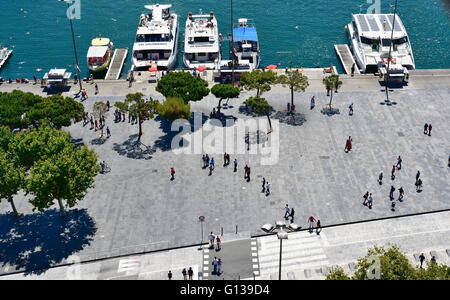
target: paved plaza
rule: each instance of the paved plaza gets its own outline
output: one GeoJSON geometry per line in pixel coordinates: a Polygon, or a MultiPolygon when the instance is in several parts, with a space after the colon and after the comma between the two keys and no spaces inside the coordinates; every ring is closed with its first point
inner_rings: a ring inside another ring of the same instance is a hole
{"type": "MultiPolygon", "coordinates": [[[[310,215],[321,220],[322,226],[432,211],[450,209],[450,169],[447,165],[450,148],[450,111],[449,104],[450,88],[394,90],[391,94],[391,106],[384,102],[386,95],[381,89],[370,91],[345,91],[334,94],[333,104],[341,113],[330,116],[320,112],[328,100],[324,92],[296,94],[295,102],[298,112],[304,115],[306,121],[300,127],[279,123],[279,162],[274,165],[260,165],[261,155],[240,154],[231,156],[231,160],[238,159],[238,172],[234,174],[232,166],[223,167],[223,155],[215,154],[216,167],[211,177],[203,168],[200,154],[176,154],[169,148],[174,134],[159,118],[144,122],[142,139],[137,143],[138,127],[127,122],[114,123],[113,111],[109,113],[106,122],[113,136],[106,140],[99,139],[99,133],[80,123],[67,128],[76,143],[84,143],[95,149],[101,160],[105,160],[111,168],[111,173],[97,175],[95,186],[77,206],[84,219],[82,224],[89,224],[90,230],[74,230],[78,235],[74,242],[67,241],[64,254],[41,265],[60,263],[71,255],[78,255],[81,260],[192,245],[206,241],[209,231],[222,232],[231,240],[233,236],[246,237],[262,233],[260,227],[266,223],[273,223],[283,217],[285,203],[296,209],[295,222],[304,228],[310,215]],[[396,209],[392,212],[389,192],[391,185],[406,190],[403,202],[396,201],[396,209]],[[402,169],[397,172],[395,180],[391,180],[390,172],[400,154],[403,160],[402,169]],[[365,191],[373,193],[374,204],[372,210],[362,204],[365,191]],[[413,182],[419,169],[424,184],[422,192],[417,193],[413,182]],[[271,195],[267,197],[261,192],[262,176],[271,183],[271,195]],[[344,153],[345,141],[350,135],[353,140],[353,151],[344,153]],[[251,166],[251,182],[244,181],[244,164],[251,166]],[[423,134],[423,125],[427,122],[434,126],[430,137],[423,134]],[[198,216],[206,216],[202,240],[198,216]],[[309,110],[309,98],[316,95],[316,109],[309,110]],[[354,116],[348,116],[348,105],[354,103],[354,116]],[[379,172],[384,172],[383,186],[377,182],[379,172]],[[175,181],[170,180],[170,167],[176,170],[175,181]]],[[[263,95],[277,111],[284,111],[291,95],[287,89],[278,87],[263,95]]],[[[230,100],[228,108],[222,111],[228,118],[247,119],[252,117],[243,113],[241,102],[255,93],[243,92],[238,100],[230,100]]],[[[200,102],[191,104],[191,112],[204,112],[203,122],[208,123],[209,113],[218,100],[210,95],[200,102]]],[[[119,96],[91,96],[83,103],[90,113],[94,102],[110,100],[111,104],[125,97],[119,96]]],[[[32,241],[27,249],[52,254],[58,251],[52,243],[40,245],[41,237],[36,237],[34,249],[32,241]]],[[[4,229],[27,226],[25,221],[16,222],[10,215],[2,215],[1,225],[4,229]]],[[[19,239],[2,240],[2,246],[9,246],[11,256],[23,249],[19,239]]],[[[31,207],[23,196],[17,196],[15,201],[18,211],[31,215],[31,207]]],[[[33,224],[60,222],[57,215],[40,214],[43,219],[33,224]]],[[[0,207],[2,214],[10,211],[9,203],[1,202],[0,207]]],[[[78,220],[75,212],[71,212],[74,220],[78,220]]],[[[12,258],[3,258],[11,264],[12,258]]]]}

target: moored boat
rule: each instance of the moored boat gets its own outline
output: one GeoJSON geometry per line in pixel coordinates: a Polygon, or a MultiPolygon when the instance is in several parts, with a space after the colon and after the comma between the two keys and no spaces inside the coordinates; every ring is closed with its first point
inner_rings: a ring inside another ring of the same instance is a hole
{"type": "Polygon", "coordinates": [[[88,68],[91,73],[96,74],[106,72],[110,64],[113,53],[113,44],[109,38],[105,38],[100,35],[99,37],[92,40],[91,45],[88,50],[87,56],[87,60],[88,68]]]}

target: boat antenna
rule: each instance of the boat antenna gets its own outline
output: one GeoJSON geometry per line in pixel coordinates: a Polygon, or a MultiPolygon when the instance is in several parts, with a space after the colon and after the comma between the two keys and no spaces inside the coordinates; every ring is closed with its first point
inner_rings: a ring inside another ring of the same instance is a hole
{"type": "Polygon", "coordinates": [[[390,66],[392,58],[391,59],[393,44],[393,39],[395,24],[396,20],[397,8],[397,0],[395,0],[395,5],[393,18],[392,27],[391,37],[389,51],[388,62],[386,78],[385,86],[386,88],[387,101],[385,102],[389,102],[389,94],[388,90],[389,74],[390,66]]]}
{"type": "Polygon", "coordinates": [[[360,10],[360,14],[362,14],[362,6],[364,5],[360,4],[362,5],[359,5],[360,10]]]}

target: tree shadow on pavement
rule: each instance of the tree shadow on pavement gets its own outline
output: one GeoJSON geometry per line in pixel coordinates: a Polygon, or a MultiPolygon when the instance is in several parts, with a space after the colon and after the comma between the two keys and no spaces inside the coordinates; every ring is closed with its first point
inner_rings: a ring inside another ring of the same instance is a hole
{"type": "Polygon", "coordinates": [[[128,140],[127,140],[121,144],[114,143],[113,148],[119,155],[134,159],[143,159],[147,160],[152,159],[152,155],[157,151],[155,149],[149,146],[142,143],[139,134],[135,134],[130,136],[128,140]]]}
{"type": "Polygon", "coordinates": [[[69,211],[66,217],[59,216],[59,211],[54,209],[41,213],[36,213],[23,216],[16,220],[12,213],[0,215],[0,263],[2,266],[9,265],[15,267],[15,270],[24,272],[24,275],[39,274],[43,273],[52,266],[65,262],[63,260],[80,251],[90,244],[97,230],[94,220],[89,215],[86,209],[69,211]]]}

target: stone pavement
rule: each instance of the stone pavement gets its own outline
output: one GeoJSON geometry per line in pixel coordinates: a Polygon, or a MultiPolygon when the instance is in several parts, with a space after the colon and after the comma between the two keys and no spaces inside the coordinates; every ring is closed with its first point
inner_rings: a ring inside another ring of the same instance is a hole
{"type": "MultiPolygon", "coordinates": [[[[367,254],[367,249],[375,245],[388,247],[395,243],[407,256],[413,265],[419,265],[418,256],[423,252],[428,262],[433,254],[439,263],[450,264],[450,212],[437,213],[328,228],[324,228],[319,235],[315,232],[304,232],[290,233],[288,239],[283,242],[282,280],[300,280],[323,279],[329,270],[338,266],[343,267],[346,272],[353,270],[357,259],[367,254]]],[[[205,256],[209,254],[195,246],[173,250],[119,258],[68,266],[51,268],[42,274],[19,274],[0,276],[0,279],[97,279],[112,280],[117,279],[146,280],[166,280],[168,271],[172,271],[174,280],[182,280],[182,269],[191,267],[194,271],[193,280],[223,279],[224,277],[204,276],[205,256]]],[[[223,246],[223,252],[217,252],[217,256],[224,258],[224,270],[225,279],[258,280],[278,280],[279,243],[275,235],[227,242],[223,246]]],[[[206,259],[209,266],[215,251],[209,251],[210,255],[206,259]]]]}
{"type": "MultiPolygon", "coordinates": [[[[58,253],[58,259],[46,260],[42,265],[63,263],[72,253],[84,260],[197,244],[201,241],[198,215],[206,216],[204,241],[209,231],[220,232],[222,227],[225,234],[233,233],[238,225],[240,235],[259,234],[261,225],[281,218],[286,203],[295,208],[297,223],[305,227],[308,216],[313,215],[326,225],[446,209],[450,207],[450,193],[448,160],[450,140],[450,109],[448,105],[450,89],[396,89],[391,96],[394,105],[384,105],[384,91],[369,91],[339,92],[334,95],[334,105],[342,111],[340,115],[326,116],[319,111],[328,101],[324,92],[296,94],[297,110],[305,115],[306,121],[302,126],[280,125],[280,161],[274,166],[260,166],[261,155],[233,154],[231,160],[237,157],[240,171],[235,174],[232,170],[221,166],[223,154],[214,155],[217,167],[212,176],[208,176],[208,170],[201,170],[201,155],[191,154],[176,155],[169,147],[173,136],[159,119],[144,122],[143,126],[144,134],[140,144],[136,144],[138,128],[126,122],[114,124],[112,112],[106,119],[113,137],[105,141],[98,138],[98,133],[79,123],[67,128],[76,142],[85,143],[96,150],[101,160],[105,160],[111,168],[111,173],[98,175],[95,186],[78,206],[95,225],[91,241],[80,239],[79,244],[67,246],[63,256],[58,252],[59,248],[49,244],[41,245],[39,239],[26,245],[21,244],[22,236],[1,240],[2,246],[11,250],[7,257],[0,258],[0,262],[10,264],[18,253],[25,254],[39,250],[41,260],[58,253]],[[405,189],[404,202],[397,202],[396,211],[391,211],[391,202],[388,197],[391,184],[405,189]],[[403,159],[403,167],[394,182],[387,177],[399,154],[403,159]],[[260,192],[260,182],[263,175],[271,184],[272,193],[268,198],[260,192]],[[362,196],[367,191],[373,192],[374,206],[372,210],[362,205],[362,196]],[[417,170],[421,171],[424,187],[422,194],[415,191],[414,182],[417,170]],[[252,168],[252,181],[248,183],[243,180],[243,167],[246,163],[252,168]],[[422,134],[424,122],[433,123],[434,130],[431,138],[422,134]],[[353,137],[353,151],[347,155],[343,150],[348,135],[353,137]],[[309,110],[309,100],[314,93],[316,97],[316,110],[309,110]],[[382,170],[385,175],[385,182],[381,187],[377,183],[378,175],[382,170]],[[176,180],[170,181],[170,166],[176,169],[176,180]],[[348,116],[347,107],[354,102],[354,116],[348,116]]],[[[284,110],[290,98],[289,90],[278,87],[264,95],[276,110],[284,110]]],[[[251,118],[240,112],[241,102],[254,93],[244,92],[238,100],[230,100],[228,109],[222,110],[225,115],[245,119],[251,118]]],[[[208,114],[218,101],[211,95],[200,102],[191,104],[191,110],[208,114]]],[[[3,201],[0,205],[2,227],[14,229],[15,221],[7,213],[11,207],[3,201]]],[[[95,101],[118,101],[124,95],[91,97],[83,103],[90,112],[95,101]]],[[[31,215],[31,207],[23,195],[18,195],[15,200],[18,210],[31,215]]],[[[54,216],[47,220],[48,224],[59,221],[54,216]]]]}

